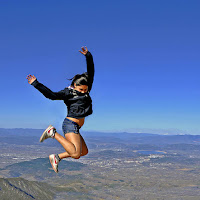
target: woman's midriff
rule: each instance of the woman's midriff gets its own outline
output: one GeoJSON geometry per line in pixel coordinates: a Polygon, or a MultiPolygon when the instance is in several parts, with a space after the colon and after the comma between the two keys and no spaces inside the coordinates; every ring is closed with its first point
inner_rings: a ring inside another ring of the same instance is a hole
{"type": "Polygon", "coordinates": [[[81,127],[83,126],[85,118],[75,119],[77,118],[65,117],[68,119],[76,123],[81,127]]]}

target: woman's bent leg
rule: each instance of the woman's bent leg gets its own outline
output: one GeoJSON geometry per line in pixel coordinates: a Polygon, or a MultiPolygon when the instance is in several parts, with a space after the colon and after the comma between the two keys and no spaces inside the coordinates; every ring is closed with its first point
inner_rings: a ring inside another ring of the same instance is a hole
{"type": "Polygon", "coordinates": [[[82,147],[81,138],[80,134],[71,133],[67,133],[65,136],[67,137],[65,138],[58,133],[56,131],[55,136],[55,138],[63,147],[66,151],[66,153],[60,156],[59,154],[60,159],[62,156],[63,158],[66,157],[79,158],[80,158],[81,152],[82,147]]]}
{"type": "Polygon", "coordinates": [[[81,136],[81,140],[82,146],[81,156],[84,156],[88,154],[88,149],[86,144],[82,136],[80,135],[81,136]]]}
{"type": "MultiPolygon", "coordinates": [[[[81,144],[81,148],[82,146],[81,150],[81,154],[76,157],[76,159],[80,158],[80,156],[84,156],[87,155],[88,151],[88,149],[84,140],[82,136],[80,134],[81,144]]],[[[68,152],[64,152],[64,153],[59,154],[59,156],[61,159],[69,157],[71,157],[71,156],[68,152]]],[[[73,144],[73,136],[67,135],[69,134],[64,135],[66,136],[66,140],[67,140],[73,144]]],[[[74,134],[76,133],[71,133],[74,134]]],[[[76,146],[78,145],[73,145],[76,146]]]]}

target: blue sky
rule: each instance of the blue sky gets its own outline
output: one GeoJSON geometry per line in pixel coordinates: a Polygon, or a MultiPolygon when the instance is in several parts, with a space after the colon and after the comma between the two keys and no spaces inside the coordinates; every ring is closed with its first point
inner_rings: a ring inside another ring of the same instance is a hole
{"type": "Polygon", "coordinates": [[[154,0],[95,1],[89,0],[82,1],[78,0],[74,1],[61,0],[57,1],[48,0],[32,1],[23,0],[13,1],[0,0],[0,61],[1,77],[0,81],[1,99],[0,128],[45,128],[52,123],[57,129],[61,129],[61,124],[67,113],[66,107],[62,101],[51,101],[42,96],[36,89],[28,84],[26,78],[27,74],[34,74],[39,81],[54,91],[60,90],[71,84],[67,79],[86,70],[86,64],[84,56],[78,52],[81,46],[87,46],[93,55],[96,69],[94,85],[91,94],[93,101],[94,114],[87,118],[83,130],[104,131],[134,131],[140,129],[146,131],[150,129],[161,129],[165,131],[178,129],[191,134],[200,134],[199,122],[200,118],[200,82],[199,78],[200,70],[200,22],[199,1],[173,0],[166,1],[154,0]]]}

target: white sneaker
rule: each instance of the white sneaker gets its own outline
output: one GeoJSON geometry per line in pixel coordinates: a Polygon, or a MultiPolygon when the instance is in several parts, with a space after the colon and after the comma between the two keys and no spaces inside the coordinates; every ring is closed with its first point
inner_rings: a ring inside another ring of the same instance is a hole
{"type": "Polygon", "coordinates": [[[52,138],[56,137],[55,136],[56,129],[51,125],[50,124],[46,130],[45,130],[40,138],[40,142],[42,142],[46,139],[51,137],[52,138]]]}
{"type": "Polygon", "coordinates": [[[58,165],[59,161],[56,157],[55,154],[53,154],[49,156],[50,164],[51,162],[52,167],[57,174],[58,172],[58,165]]]}

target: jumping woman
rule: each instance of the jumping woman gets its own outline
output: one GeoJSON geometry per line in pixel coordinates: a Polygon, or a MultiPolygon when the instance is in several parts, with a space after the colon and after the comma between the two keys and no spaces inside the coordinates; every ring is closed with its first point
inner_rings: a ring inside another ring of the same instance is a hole
{"type": "Polygon", "coordinates": [[[68,113],[66,118],[64,119],[62,127],[64,135],[64,137],[57,132],[56,128],[51,125],[44,131],[39,141],[42,142],[46,139],[51,138],[55,139],[65,148],[66,152],[58,154],[53,154],[49,156],[49,159],[53,168],[56,173],[58,173],[58,163],[64,158],[70,157],[78,160],[82,156],[88,155],[88,149],[85,142],[83,138],[79,132],[79,129],[83,126],[85,117],[92,114],[92,102],[91,98],[89,94],[91,90],[93,82],[94,74],[94,66],[92,54],[88,51],[87,47],[81,47],[82,51],[78,51],[84,55],[85,55],[87,64],[87,72],[82,74],[78,74],[73,77],[72,81],[70,86],[58,92],[54,92],[39,82],[34,75],[27,75],[28,83],[34,86],[38,90],[47,98],[54,100],[63,100],[67,107],[68,113]]]}

